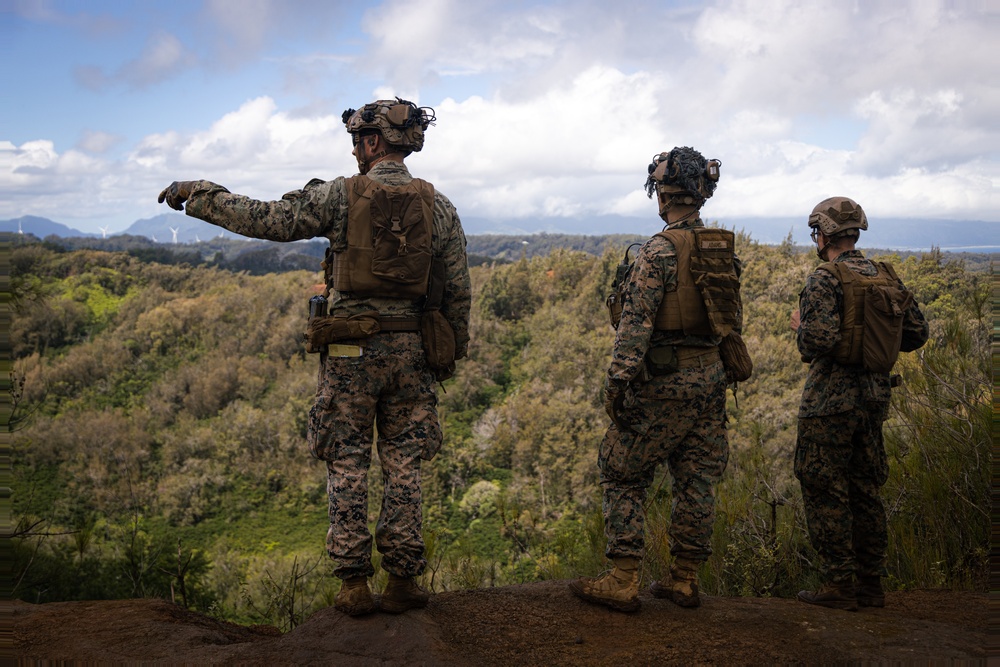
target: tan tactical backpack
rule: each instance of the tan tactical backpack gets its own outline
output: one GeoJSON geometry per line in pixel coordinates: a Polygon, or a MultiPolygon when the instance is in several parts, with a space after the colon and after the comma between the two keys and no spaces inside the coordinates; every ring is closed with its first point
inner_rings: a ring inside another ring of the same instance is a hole
{"type": "Polygon", "coordinates": [[[898,358],[902,339],[904,317],[912,302],[913,296],[909,290],[902,289],[898,277],[890,264],[883,262],[875,263],[879,273],[875,276],[865,276],[853,271],[844,262],[827,262],[818,267],[836,276],[843,289],[843,309],[841,313],[840,342],[831,354],[837,362],[846,365],[860,365],[872,372],[889,373],[898,358]]]}

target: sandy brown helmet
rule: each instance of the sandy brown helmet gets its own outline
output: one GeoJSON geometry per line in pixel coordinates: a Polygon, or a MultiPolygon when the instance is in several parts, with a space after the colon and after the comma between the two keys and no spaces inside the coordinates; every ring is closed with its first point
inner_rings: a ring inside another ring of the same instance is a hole
{"type": "Polygon", "coordinates": [[[418,107],[412,102],[397,97],[393,100],[380,100],[366,104],[360,109],[348,109],[343,112],[342,119],[348,132],[355,136],[369,130],[378,131],[388,143],[407,155],[421,150],[424,142],[424,132],[436,119],[433,108],[427,107],[418,107]]]}
{"type": "Polygon", "coordinates": [[[809,228],[817,228],[826,236],[832,238],[848,230],[867,230],[868,224],[866,216],[862,208],[850,198],[838,196],[825,199],[815,206],[808,219],[809,228]]]}
{"type": "Polygon", "coordinates": [[[675,204],[702,206],[706,200],[713,195],[720,175],[721,162],[715,159],[707,160],[697,151],[689,147],[676,147],[670,151],[655,155],[648,167],[648,175],[645,185],[647,196],[651,198],[655,190],[658,196],[661,216],[665,215],[666,209],[675,204]]]}

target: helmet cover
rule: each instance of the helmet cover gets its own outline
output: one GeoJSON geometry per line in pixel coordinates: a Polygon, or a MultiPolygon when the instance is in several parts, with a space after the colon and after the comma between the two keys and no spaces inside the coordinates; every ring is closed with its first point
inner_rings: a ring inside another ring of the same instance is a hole
{"type": "Polygon", "coordinates": [[[670,151],[656,155],[648,167],[648,176],[645,185],[647,196],[651,198],[655,189],[660,194],[673,196],[678,195],[686,195],[692,197],[691,203],[701,205],[713,195],[718,181],[721,164],[719,160],[707,160],[697,151],[689,147],[676,147],[670,151]]]}
{"type": "Polygon", "coordinates": [[[401,148],[406,154],[421,151],[424,141],[424,132],[428,126],[434,124],[436,117],[433,109],[429,107],[418,107],[412,102],[396,97],[395,100],[380,100],[364,105],[360,110],[348,109],[343,112],[342,119],[348,132],[354,135],[367,130],[377,130],[391,146],[401,148]]]}
{"type": "Polygon", "coordinates": [[[854,201],[846,197],[837,196],[826,199],[816,205],[809,216],[808,223],[810,228],[818,228],[826,236],[831,237],[850,229],[867,230],[868,226],[866,215],[861,207],[854,201]]]}

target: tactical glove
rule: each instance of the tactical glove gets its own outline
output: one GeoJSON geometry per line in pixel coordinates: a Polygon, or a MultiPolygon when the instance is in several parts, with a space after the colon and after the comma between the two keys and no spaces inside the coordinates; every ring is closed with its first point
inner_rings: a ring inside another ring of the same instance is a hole
{"type": "Polygon", "coordinates": [[[183,204],[191,195],[195,181],[174,181],[160,193],[157,200],[159,204],[165,202],[173,209],[180,211],[184,210],[183,204]]]}

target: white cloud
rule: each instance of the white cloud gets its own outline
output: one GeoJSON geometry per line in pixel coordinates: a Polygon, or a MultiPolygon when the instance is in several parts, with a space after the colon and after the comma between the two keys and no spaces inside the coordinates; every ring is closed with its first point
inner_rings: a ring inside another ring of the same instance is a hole
{"type": "Polygon", "coordinates": [[[560,20],[555,13],[537,7],[512,9],[506,5],[496,2],[471,2],[459,0],[427,0],[423,2],[408,0],[390,0],[367,12],[362,24],[374,41],[365,60],[372,66],[385,71],[392,85],[411,85],[433,72],[449,76],[461,76],[504,70],[526,60],[551,58],[560,39],[560,20]]]}
{"type": "Polygon", "coordinates": [[[921,94],[910,88],[900,88],[887,93],[876,92],[857,102],[857,114],[869,121],[869,130],[858,145],[858,168],[876,174],[893,173],[902,165],[908,167],[925,167],[934,171],[947,169],[984,154],[995,153],[1000,147],[1000,136],[995,129],[986,129],[966,120],[968,103],[964,94],[951,87],[921,94]]]}
{"type": "Polygon", "coordinates": [[[122,137],[101,131],[86,130],[84,133],[77,147],[84,151],[91,153],[98,154],[106,153],[122,141],[122,137]]]}
{"type": "MultiPolygon", "coordinates": [[[[486,0],[388,0],[366,12],[357,63],[375,99],[399,95],[436,108],[439,123],[428,130],[426,148],[407,161],[415,173],[436,183],[467,216],[526,219],[542,216],[634,215],[655,219],[656,209],[641,189],[652,154],[685,144],[723,161],[723,178],[706,211],[712,217],[797,216],[831,193],[853,196],[874,215],[1000,219],[998,152],[1000,145],[1000,88],[993,73],[993,41],[1000,15],[941,0],[904,2],[821,0],[723,0],[709,4],[557,2],[531,6],[486,0]]],[[[195,133],[167,129],[147,134],[120,162],[94,161],[111,136],[85,135],[78,152],[57,153],[51,141],[0,146],[0,187],[40,187],[55,198],[80,186],[78,170],[95,163],[105,178],[86,182],[98,192],[90,201],[127,202],[133,218],[159,213],[154,195],[172,179],[208,178],[244,194],[271,199],[310,180],[354,173],[355,165],[339,114],[345,82],[323,78],[318,70],[301,81],[319,89],[309,106],[291,109],[256,90],[195,133]]],[[[213,37],[233,61],[253,59],[281,36],[328,34],[343,5],[309,4],[286,10],[271,1],[211,0],[205,6],[202,40],[213,37]]],[[[154,37],[127,76],[136,85],[186,65],[186,51],[165,33],[154,37]]],[[[342,64],[345,57],[319,51],[309,60],[342,64]]],[[[328,51],[343,55],[342,45],[333,44],[328,51]]]]}
{"type": "Polygon", "coordinates": [[[39,140],[27,142],[17,146],[10,142],[0,142],[0,192],[5,193],[0,199],[0,218],[12,218],[24,215],[36,215],[62,221],[73,218],[84,219],[100,218],[109,206],[121,205],[121,199],[111,196],[104,184],[105,175],[110,171],[109,163],[76,150],[69,150],[59,155],[51,141],[39,140]]]}

